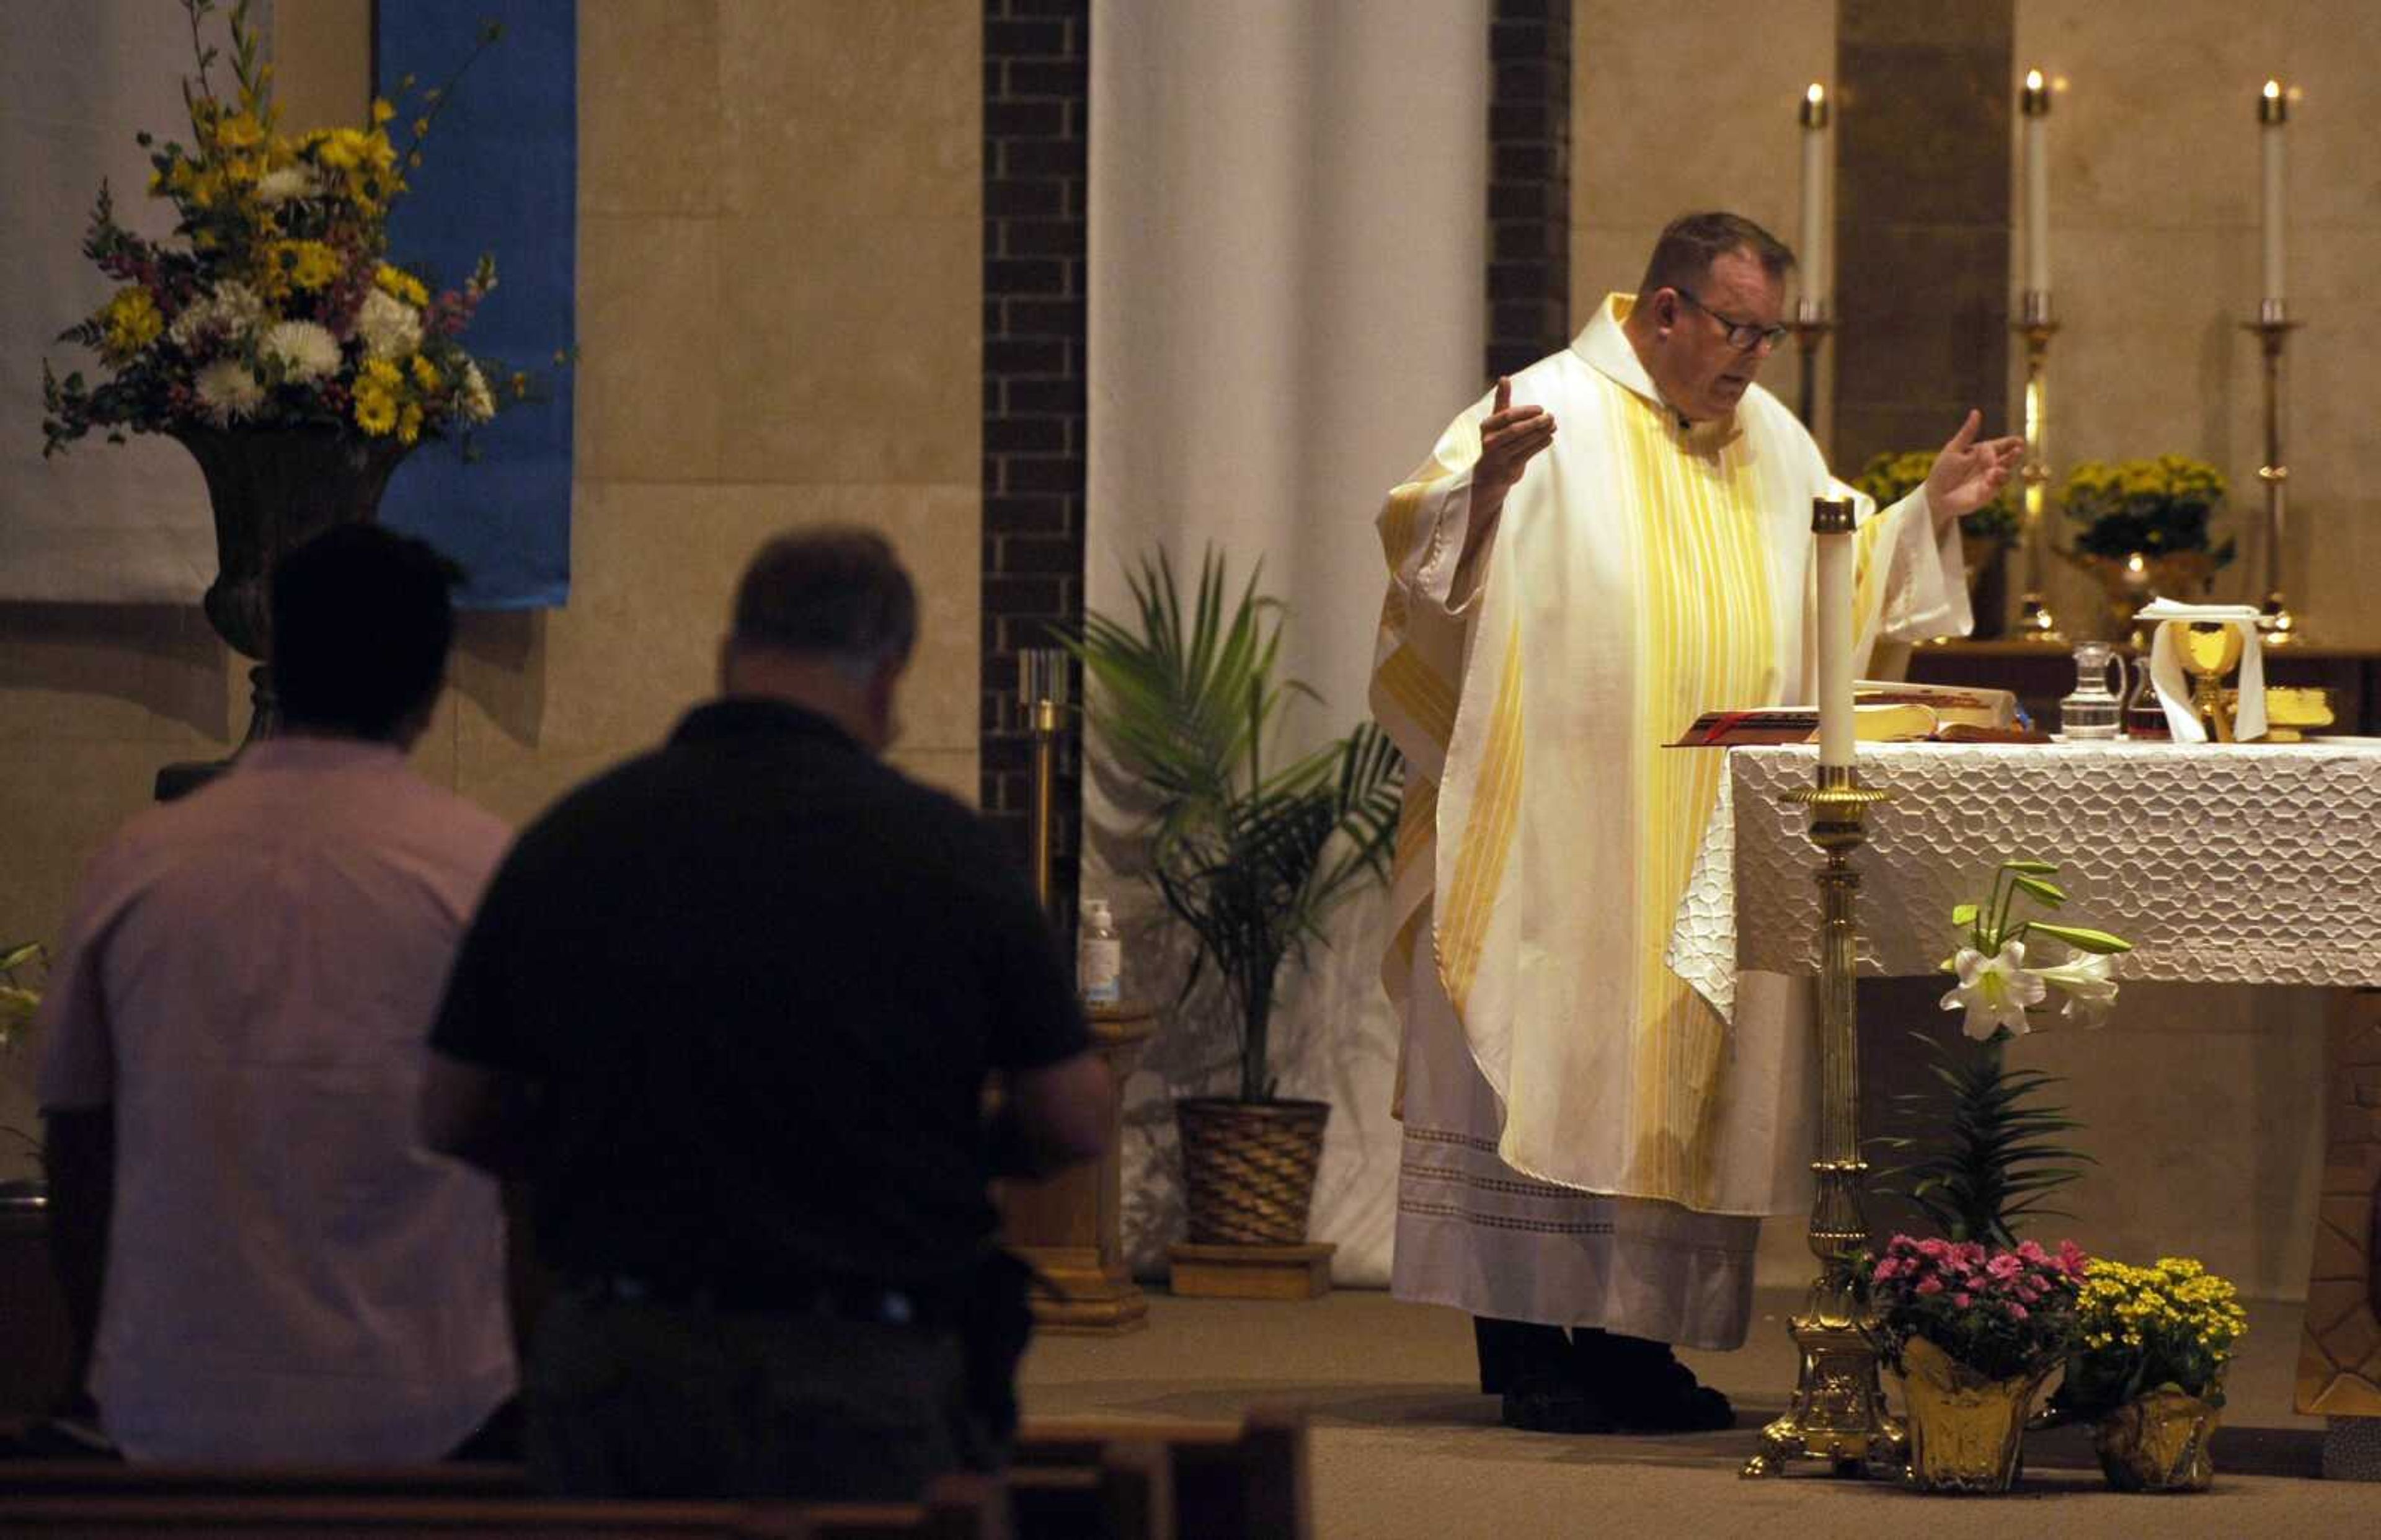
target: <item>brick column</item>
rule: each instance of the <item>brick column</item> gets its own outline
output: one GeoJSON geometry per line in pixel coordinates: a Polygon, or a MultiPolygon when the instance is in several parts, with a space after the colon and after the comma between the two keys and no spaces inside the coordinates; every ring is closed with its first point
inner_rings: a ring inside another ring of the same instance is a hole
{"type": "MultiPolygon", "coordinates": [[[[1090,0],[986,0],[984,10],[983,463],[981,792],[983,809],[1025,849],[1031,795],[1031,741],[1014,704],[1020,651],[1047,644],[1051,627],[1079,625],[1084,603],[1086,189],[1090,0]]],[[[1062,768],[1056,819],[1061,912],[1071,911],[1081,783],[1071,762],[1062,768]]]]}
{"type": "Polygon", "coordinates": [[[1489,31],[1490,66],[1487,312],[1485,363],[1488,378],[1512,373],[1565,346],[1570,337],[1569,281],[1571,10],[1569,0],[1495,0],[1489,31]]]}

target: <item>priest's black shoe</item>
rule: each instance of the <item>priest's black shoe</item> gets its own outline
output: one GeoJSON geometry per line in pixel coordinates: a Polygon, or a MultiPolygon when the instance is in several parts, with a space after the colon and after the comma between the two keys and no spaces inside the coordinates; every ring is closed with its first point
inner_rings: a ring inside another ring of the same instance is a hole
{"type": "Polygon", "coordinates": [[[1500,1420],[1504,1426],[1532,1432],[1581,1435],[1603,1434],[1616,1431],[1615,1420],[1599,1400],[1586,1392],[1569,1374],[1534,1372],[1520,1375],[1502,1392],[1500,1420]]]}
{"type": "Polygon", "coordinates": [[[1688,1433],[1723,1430],[1734,1426],[1734,1410],[1724,1394],[1702,1385],[1666,1343],[1587,1329],[1573,1333],[1580,1382],[1618,1431],[1640,1433],[1688,1433]]]}

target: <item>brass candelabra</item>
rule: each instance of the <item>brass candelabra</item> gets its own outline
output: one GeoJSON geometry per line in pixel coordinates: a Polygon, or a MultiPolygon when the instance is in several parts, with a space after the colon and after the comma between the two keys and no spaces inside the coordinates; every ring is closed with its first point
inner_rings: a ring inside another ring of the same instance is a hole
{"type": "Polygon", "coordinates": [[[2285,354],[2289,333],[2304,324],[2288,319],[2285,301],[2277,298],[2262,300],[2258,320],[2243,324],[2243,328],[2258,335],[2262,350],[2265,457],[2257,473],[2265,492],[2265,587],[2259,627],[2265,646],[2285,646],[2306,640],[2302,623],[2288,605],[2282,588],[2287,483],[2289,472],[2284,455],[2284,427],[2287,410],[2285,354]]]}
{"type": "Polygon", "coordinates": [[[1781,1474],[1791,1459],[1826,1460],[1838,1476],[1906,1464],[1907,1439],[1903,1425],[1887,1409],[1881,1386],[1879,1359],[1856,1267],[1870,1240],[1863,1210],[1867,1166],[1861,1153],[1855,992],[1856,945],[1855,903],[1860,880],[1849,859],[1865,841],[1865,813],[1890,794],[1861,786],[1851,766],[1821,765],[1813,786],[1789,792],[1784,801],[1806,808],[1809,839],[1825,857],[1815,875],[1822,899],[1819,1003],[1821,1111],[1813,1200],[1807,1241],[1821,1268],[1789,1329],[1800,1353],[1799,1379],[1788,1410],[1762,1430],[1762,1448],[1741,1470],[1745,1478],[1781,1474]]]}
{"type": "Polygon", "coordinates": [[[1798,299],[1794,318],[1788,323],[1797,342],[1799,374],[1799,396],[1798,413],[1805,428],[1816,436],[1819,425],[1817,415],[1817,378],[1821,351],[1836,323],[1826,317],[1825,301],[1813,297],[1798,299]]]}
{"type": "Polygon", "coordinates": [[[2065,641],[2044,593],[2044,556],[2047,534],[2044,529],[2049,476],[2046,450],[2048,407],[2046,355],[2058,324],[2052,319],[2048,291],[2029,289],[2022,295],[2021,318],[2011,328],[2024,339],[2026,377],[2023,409],[2024,458],[2019,474],[2021,490],[2021,551],[2024,585],[2014,633],[2019,641],[2064,645],[2065,641]]]}
{"type": "Polygon", "coordinates": [[[1022,649],[1019,655],[1019,702],[1032,740],[1032,794],[1030,821],[1032,874],[1035,893],[1052,924],[1062,929],[1068,917],[1057,912],[1055,877],[1055,811],[1058,745],[1068,699],[1068,655],[1062,648],[1022,649]]]}

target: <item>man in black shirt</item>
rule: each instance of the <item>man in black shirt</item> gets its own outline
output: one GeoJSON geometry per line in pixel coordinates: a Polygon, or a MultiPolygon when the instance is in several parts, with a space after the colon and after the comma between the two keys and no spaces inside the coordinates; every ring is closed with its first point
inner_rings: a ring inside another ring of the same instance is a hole
{"type": "Polygon", "coordinates": [[[939,1471],[998,1460],[976,1407],[1006,1398],[1012,1356],[970,1396],[965,1364],[995,1224],[989,1177],[1047,1171],[1101,1150],[1112,1095],[1043,917],[1014,861],[974,813],[882,763],[916,625],[915,592],[886,543],[864,531],[828,529],[778,538],[747,569],[721,662],[722,696],[688,715],[666,744],[583,786],[524,832],[495,878],[462,945],[435,1029],[422,1114],[430,1145],[529,1180],[539,1253],[562,1282],[538,1326],[525,1388],[533,1472],[551,1489],[592,1496],[909,1497],[939,1471]],[[987,1120],[986,1082],[996,1074],[1006,1096],[987,1120]]]}

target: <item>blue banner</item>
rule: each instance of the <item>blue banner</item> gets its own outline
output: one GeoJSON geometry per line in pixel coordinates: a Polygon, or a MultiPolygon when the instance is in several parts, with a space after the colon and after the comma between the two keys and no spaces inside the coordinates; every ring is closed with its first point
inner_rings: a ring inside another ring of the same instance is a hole
{"type": "Polygon", "coordinates": [[[576,5],[567,0],[385,0],[374,6],[376,91],[397,107],[391,135],[401,148],[424,108],[421,92],[445,85],[474,47],[486,21],[502,24],[502,38],[482,53],[439,112],[390,222],[390,257],[426,273],[439,288],[459,287],[484,252],[495,258],[498,281],[462,339],[474,355],[532,373],[544,398],[509,407],[474,436],[480,458],[467,463],[453,442],[426,445],[400,465],[382,506],[382,521],[426,539],[463,565],[469,576],[458,602],[477,609],[558,606],[568,597],[573,377],[552,361],[575,344],[576,137],[576,5]],[[396,87],[409,73],[415,85],[400,97],[396,87]]]}

